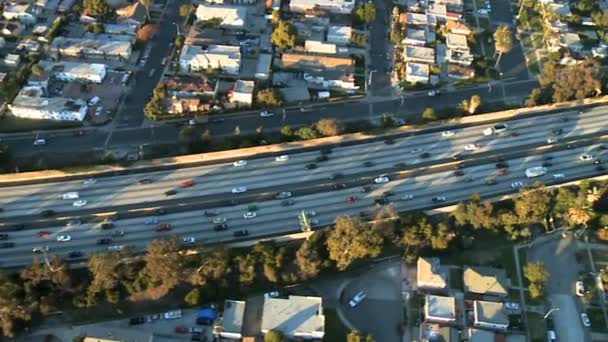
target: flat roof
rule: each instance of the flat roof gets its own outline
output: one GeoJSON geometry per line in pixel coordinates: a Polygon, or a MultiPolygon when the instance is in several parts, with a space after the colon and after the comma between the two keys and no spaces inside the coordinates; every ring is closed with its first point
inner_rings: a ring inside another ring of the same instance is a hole
{"type": "Polygon", "coordinates": [[[299,336],[323,336],[325,327],[325,318],[323,314],[322,298],[318,297],[292,296],[287,299],[279,298],[265,298],[263,308],[261,331],[265,333],[273,328],[281,331],[286,335],[290,337],[299,336]]]}
{"type": "Polygon", "coordinates": [[[446,42],[449,48],[450,45],[455,46],[466,48],[468,48],[467,36],[460,34],[453,33],[449,33],[446,37],[446,42]]]}
{"type": "Polygon", "coordinates": [[[507,285],[508,287],[507,280],[506,271],[504,270],[488,267],[481,267],[477,266],[475,267],[467,267],[464,269],[463,276],[464,288],[466,292],[469,292],[481,294],[490,294],[502,296],[506,296],[508,294],[507,285]]]}
{"type": "Polygon", "coordinates": [[[474,301],[475,320],[478,322],[484,322],[489,323],[496,324],[509,325],[509,320],[504,307],[503,303],[484,301],[474,301]]]}
{"type": "Polygon", "coordinates": [[[196,16],[198,20],[208,20],[214,18],[218,18],[222,19],[222,25],[239,27],[244,25],[247,15],[247,8],[242,6],[222,5],[203,3],[198,6],[196,10],[196,16]]]}
{"type": "Polygon", "coordinates": [[[432,295],[426,295],[426,313],[430,316],[437,318],[440,318],[448,320],[454,320],[456,317],[455,311],[456,309],[455,298],[453,297],[432,295]]]}
{"type": "Polygon", "coordinates": [[[242,301],[226,300],[224,305],[224,309],[222,323],[222,329],[224,332],[235,333],[241,333],[243,325],[243,321],[246,302],[242,301]]]}

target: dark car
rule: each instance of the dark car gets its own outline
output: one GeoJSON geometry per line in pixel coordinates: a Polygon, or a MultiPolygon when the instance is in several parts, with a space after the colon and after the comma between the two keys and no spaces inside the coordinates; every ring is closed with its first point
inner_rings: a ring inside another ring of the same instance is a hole
{"type": "Polygon", "coordinates": [[[391,145],[395,143],[393,139],[387,139],[383,142],[387,145],[391,145]]]}
{"type": "Polygon", "coordinates": [[[454,175],[457,176],[463,176],[465,175],[464,171],[460,170],[458,170],[454,172],[454,175]]]}
{"type": "Polygon", "coordinates": [[[320,150],[321,154],[325,155],[330,154],[332,153],[332,149],[330,148],[324,148],[320,150]]]}
{"type": "Polygon", "coordinates": [[[8,240],[8,234],[0,234],[0,240],[8,240]]]}
{"type": "Polygon", "coordinates": [[[317,168],[317,165],[314,163],[310,163],[305,166],[307,168],[305,169],[312,170],[317,168]]]}
{"type": "Polygon", "coordinates": [[[155,214],[158,215],[164,215],[166,214],[166,210],[161,208],[157,209],[156,208],[155,214]]]}
{"type": "Polygon", "coordinates": [[[605,171],[605,167],[601,165],[597,165],[596,168],[596,170],[601,172],[605,171]]]}
{"type": "Polygon", "coordinates": [[[12,242],[4,242],[0,243],[0,248],[4,249],[7,248],[12,248],[16,245],[12,242]]]}
{"type": "Polygon", "coordinates": [[[156,232],[163,232],[172,230],[172,225],[170,224],[165,223],[163,224],[159,224],[155,229],[156,232]]]}
{"type": "Polygon", "coordinates": [[[42,210],[40,214],[41,216],[46,218],[51,217],[55,215],[55,211],[50,209],[46,209],[48,210],[42,210]]]}
{"type": "Polygon", "coordinates": [[[171,196],[177,194],[177,191],[175,190],[169,190],[165,192],[164,195],[167,196],[171,196]]]}
{"type": "Polygon", "coordinates": [[[316,163],[317,162],[321,162],[328,161],[329,159],[327,155],[321,155],[315,158],[316,163]]]}
{"type": "Polygon", "coordinates": [[[461,159],[462,155],[462,153],[458,153],[452,156],[453,161],[454,160],[458,160],[461,159]]]}
{"type": "Polygon", "coordinates": [[[499,162],[495,164],[496,168],[501,169],[508,168],[508,164],[505,162],[499,162]]]}
{"type": "Polygon", "coordinates": [[[454,168],[458,169],[462,169],[466,167],[465,163],[460,163],[454,168]]]}
{"type": "Polygon", "coordinates": [[[443,196],[435,196],[437,197],[433,197],[432,200],[433,203],[441,203],[446,201],[446,198],[443,196]]]}
{"type": "Polygon", "coordinates": [[[551,167],[553,164],[552,163],[548,161],[544,161],[542,164],[543,167],[551,167]]]}
{"type": "Polygon", "coordinates": [[[17,224],[13,225],[11,229],[14,230],[21,230],[26,228],[25,224],[21,223],[19,224],[17,224]]]}
{"type": "Polygon", "coordinates": [[[143,185],[144,184],[148,184],[152,183],[152,179],[148,178],[144,178],[139,180],[138,179],[138,183],[143,185]]]}
{"type": "Polygon", "coordinates": [[[339,190],[344,189],[348,186],[345,185],[347,184],[341,183],[337,184],[333,184],[332,188],[335,190],[339,190]]]}
{"type": "Polygon", "coordinates": [[[561,135],[563,131],[562,128],[556,128],[558,129],[553,129],[551,133],[556,136],[559,135],[561,135]]]}
{"type": "Polygon", "coordinates": [[[244,237],[249,235],[248,230],[242,229],[244,230],[238,230],[233,232],[233,236],[236,237],[244,237]]]}
{"type": "Polygon", "coordinates": [[[425,152],[421,154],[420,157],[420,158],[425,159],[430,157],[430,153],[426,152],[425,152]]]}
{"type": "Polygon", "coordinates": [[[465,177],[465,182],[472,182],[475,180],[471,177],[467,177],[466,179],[465,177]]]}
{"type": "Polygon", "coordinates": [[[365,218],[369,216],[369,213],[365,211],[360,211],[359,213],[359,217],[361,218],[365,218]]]}
{"type": "Polygon", "coordinates": [[[331,181],[332,180],[339,179],[339,178],[343,178],[345,176],[341,173],[335,173],[330,176],[331,181]]]}
{"type": "Polygon", "coordinates": [[[73,259],[80,258],[84,256],[83,252],[79,251],[73,251],[69,253],[68,254],[68,258],[73,259]]]}
{"type": "Polygon", "coordinates": [[[114,228],[114,224],[110,222],[105,222],[101,224],[101,229],[105,230],[114,228]]]}
{"type": "Polygon", "coordinates": [[[228,225],[225,223],[221,223],[223,224],[216,224],[213,229],[215,230],[213,231],[223,231],[228,229],[228,225]]]}
{"type": "Polygon", "coordinates": [[[129,320],[129,325],[137,325],[145,323],[146,321],[145,317],[141,316],[137,317],[134,317],[129,320]]]}
{"type": "Polygon", "coordinates": [[[382,198],[378,198],[374,199],[374,203],[378,205],[385,205],[391,202],[386,198],[384,197],[380,197],[382,198]]]}
{"type": "Polygon", "coordinates": [[[371,187],[369,186],[363,186],[362,188],[361,186],[360,192],[365,193],[369,192],[371,191],[371,187]]]}
{"type": "Polygon", "coordinates": [[[295,201],[291,199],[288,199],[281,202],[282,207],[283,206],[291,206],[295,204],[295,201]]]}
{"type": "Polygon", "coordinates": [[[371,161],[365,161],[363,164],[364,167],[370,167],[374,166],[374,163],[371,161]]]}
{"type": "Polygon", "coordinates": [[[108,238],[100,238],[99,240],[98,238],[97,244],[100,245],[108,245],[112,243],[112,239],[108,238]]]}
{"type": "Polygon", "coordinates": [[[395,195],[394,194],[394,192],[389,190],[387,191],[385,191],[381,194],[386,197],[391,196],[395,195]]]}
{"type": "Polygon", "coordinates": [[[207,217],[214,217],[218,215],[218,212],[210,210],[205,210],[204,212],[204,216],[207,217]]]}
{"type": "Polygon", "coordinates": [[[497,183],[496,179],[492,178],[489,178],[485,180],[485,184],[488,185],[493,185],[497,184],[497,183]]]}
{"type": "Polygon", "coordinates": [[[553,158],[554,157],[550,155],[546,155],[545,157],[544,155],[544,160],[552,160],[553,158]]]}

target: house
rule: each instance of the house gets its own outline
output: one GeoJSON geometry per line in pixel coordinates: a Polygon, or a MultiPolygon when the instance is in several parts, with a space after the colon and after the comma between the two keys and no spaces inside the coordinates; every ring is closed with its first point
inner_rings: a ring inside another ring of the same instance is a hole
{"type": "Polygon", "coordinates": [[[488,341],[492,342],[496,341],[496,334],[492,331],[482,330],[473,328],[469,328],[466,333],[468,334],[468,341],[471,342],[488,342],[488,341]]]}
{"type": "Polygon", "coordinates": [[[559,33],[564,33],[568,32],[568,23],[564,21],[558,20],[560,19],[551,20],[547,19],[546,21],[545,19],[545,24],[552,32],[559,33]]]}
{"type": "Polygon", "coordinates": [[[505,270],[488,267],[465,267],[463,276],[464,288],[466,293],[481,295],[487,295],[500,297],[504,297],[508,296],[508,290],[509,282],[505,270]]]}
{"type": "Polygon", "coordinates": [[[20,56],[17,54],[7,54],[3,60],[3,64],[10,67],[17,67],[19,64],[21,60],[20,56]]]}
{"type": "Polygon", "coordinates": [[[1,22],[0,23],[0,33],[4,36],[18,36],[21,32],[21,28],[19,22],[11,21],[3,21],[1,22]]]}
{"type": "Polygon", "coordinates": [[[192,25],[186,36],[185,40],[184,45],[199,45],[203,46],[208,45],[232,45],[234,46],[239,45],[240,40],[234,35],[230,34],[223,29],[215,28],[201,28],[196,25],[192,25]]]}
{"type": "Polygon", "coordinates": [[[300,13],[304,13],[308,10],[316,8],[327,11],[334,14],[349,14],[353,11],[355,4],[355,0],[291,0],[289,3],[289,7],[290,11],[300,13]]]}
{"type": "Polygon", "coordinates": [[[170,96],[185,97],[214,96],[215,92],[215,87],[207,77],[203,75],[199,75],[195,76],[176,76],[167,80],[165,84],[167,91],[170,96]]]}
{"type": "Polygon", "coordinates": [[[61,56],[80,57],[105,59],[128,60],[132,52],[132,44],[128,41],[101,40],[81,38],[68,38],[59,36],[55,38],[48,49],[48,54],[54,55],[55,60],[61,56]]]}
{"type": "Polygon", "coordinates": [[[474,77],[475,77],[475,69],[470,67],[460,65],[456,64],[448,63],[448,77],[453,78],[451,79],[462,80],[470,79],[474,77]]]}
{"type": "Polygon", "coordinates": [[[412,46],[405,46],[403,53],[403,57],[405,62],[413,62],[433,64],[435,63],[435,50],[432,48],[412,46]]]}
{"type": "Polygon", "coordinates": [[[272,57],[272,55],[268,54],[259,54],[258,59],[258,61],[256,65],[256,71],[254,77],[259,80],[267,80],[270,76],[272,57]]]}
{"type": "Polygon", "coordinates": [[[300,338],[307,339],[320,340],[324,337],[325,331],[325,317],[323,314],[322,298],[318,297],[295,296],[291,295],[287,299],[281,298],[265,298],[262,311],[262,317],[261,330],[264,334],[273,329],[281,331],[287,338],[292,339],[300,338]]]}
{"type": "Polygon", "coordinates": [[[503,303],[483,301],[474,301],[473,305],[474,307],[474,320],[473,325],[478,328],[501,330],[506,330],[509,324],[509,320],[503,303]]]}
{"type": "Polygon", "coordinates": [[[327,56],[295,53],[283,53],[280,62],[282,68],[288,68],[300,70],[321,70],[350,69],[354,67],[354,62],[352,58],[348,57],[327,56]]]}
{"type": "Polygon", "coordinates": [[[456,321],[456,303],[454,297],[431,295],[426,295],[424,308],[425,320],[426,321],[441,323],[451,323],[456,321]]]}
{"type": "Polygon", "coordinates": [[[17,117],[32,119],[42,119],[62,121],[83,121],[86,115],[87,109],[87,105],[85,101],[78,99],[78,100],[61,97],[46,97],[44,94],[44,89],[40,87],[25,86],[18,94],[13,101],[8,107],[13,115],[17,117]]]}
{"type": "Polygon", "coordinates": [[[458,329],[453,327],[439,324],[436,323],[424,322],[420,325],[420,342],[456,342],[460,341],[458,329]]]}
{"type": "Polygon", "coordinates": [[[106,34],[117,35],[127,35],[136,36],[138,31],[138,27],[137,25],[125,24],[104,24],[104,31],[106,34]]]}
{"type": "Polygon", "coordinates": [[[115,12],[118,17],[116,21],[120,24],[125,25],[134,25],[140,28],[146,22],[147,18],[147,11],[144,5],[139,1],[137,1],[132,4],[115,10],[115,12]]]}
{"type": "Polygon", "coordinates": [[[293,21],[293,25],[296,27],[297,33],[297,37],[304,40],[308,39],[313,40],[323,41],[325,36],[326,26],[316,24],[309,21],[293,21]]]}
{"type": "Polygon", "coordinates": [[[328,27],[327,34],[327,42],[336,44],[345,45],[349,44],[352,36],[352,28],[348,26],[338,26],[332,25],[328,27]]]}
{"type": "Polygon", "coordinates": [[[312,40],[306,40],[305,43],[304,47],[306,52],[314,53],[329,54],[336,54],[337,52],[337,47],[335,44],[312,40]]]}
{"type": "Polygon", "coordinates": [[[458,64],[464,66],[469,66],[473,63],[474,59],[474,57],[470,50],[455,50],[449,49],[448,48],[447,53],[448,62],[455,64],[458,64]]]}
{"type": "Polygon", "coordinates": [[[347,71],[346,72],[323,70],[325,71],[309,71],[304,73],[302,77],[307,83],[309,89],[326,90],[330,89],[339,90],[355,90],[360,88],[355,85],[354,73],[347,71]]]}
{"type": "Polygon", "coordinates": [[[249,106],[253,104],[253,95],[255,86],[255,82],[253,81],[237,80],[234,85],[229,94],[230,102],[239,104],[244,105],[249,105],[249,106]]]}
{"type": "Polygon", "coordinates": [[[405,25],[410,25],[425,26],[434,25],[437,23],[435,17],[430,17],[425,14],[412,12],[401,13],[401,23],[405,25]]]}
{"type": "Polygon", "coordinates": [[[446,27],[449,32],[456,34],[468,36],[472,33],[472,30],[469,28],[467,24],[459,21],[455,21],[451,20],[446,22],[446,27]]]}
{"type": "Polygon", "coordinates": [[[418,63],[412,62],[408,62],[406,65],[406,81],[413,83],[417,83],[426,84],[429,82],[430,71],[429,64],[418,63]]]}
{"type": "Polygon", "coordinates": [[[245,24],[247,13],[247,8],[242,6],[222,5],[216,5],[205,3],[198,5],[195,13],[196,15],[197,21],[207,21],[214,18],[218,18],[221,19],[220,27],[228,28],[242,28],[245,24]]]}
{"type": "Polygon", "coordinates": [[[548,9],[553,12],[565,18],[572,16],[572,12],[571,12],[569,2],[563,3],[552,2],[547,5],[548,9]]]}
{"type": "Polygon", "coordinates": [[[469,51],[467,36],[458,34],[450,33],[449,32],[446,36],[446,42],[448,50],[469,51]]]}
{"type": "Polygon", "coordinates": [[[408,27],[406,31],[406,37],[403,39],[402,43],[406,45],[423,46],[427,44],[428,40],[428,34],[426,28],[408,27]]]}
{"type": "Polygon", "coordinates": [[[214,45],[210,45],[205,49],[200,46],[193,46],[185,45],[182,49],[180,56],[180,65],[183,71],[198,71],[211,68],[216,68],[220,69],[228,74],[235,75],[239,74],[241,61],[240,46],[214,45]]]}
{"type": "Polygon", "coordinates": [[[246,305],[246,302],[242,301],[226,300],[224,304],[224,308],[222,316],[219,322],[216,323],[214,327],[214,335],[228,339],[239,339],[243,338],[242,334],[244,314],[246,305]]]}
{"type": "Polygon", "coordinates": [[[38,53],[40,52],[42,47],[40,43],[37,41],[29,39],[23,39],[17,44],[16,49],[18,51],[24,51],[28,53],[38,53]]]}
{"type": "Polygon", "coordinates": [[[31,3],[9,3],[4,5],[4,8],[2,14],[3,17],[8,20],[17,20],[22,23],[31,25],[35,23],[37,19],[35,15],[35,12],[31,3]]]}
{"type": "Polygon", "coordinates": [[[63,62],[42,61],[38,64],[44,72],[42,76],[32,75],[28,81],[28,83],[38,82],[49,79],[52,76],[61,81],[66,82],[72,82],[76,81],[94,83],[98,84],[102,83],[106,76],[107,72],[106,65],[104,64],[95,63],[63,62]]]}
{"type": "Polygon", "coordinates": [[[565,33],[560,35],[560,39],[559,44],[561,47],[566,48],[573,52],[578,53],[583,49],[583,46],[580,37],[577,33],[565,33]]]}
{"type": "Polygon", "coordinates": [[[448,284],[448,275],[449,273],[447,269],[441,267],[439,258],[430,257],[426,258],[419,257],[417,263],[417,287],[423,289],[445,289],[448,284]]]}
{"type": "Polygon", "coordinates": [[[201,104],[201,100],[198,98],[180,98],[173,96],[166,101],[167,112],[171,114],[194,114],[208,110],[209,110],[210,106],[209,104],[201,104]]]}
{"type": "Polygon", "coordinates": [[[428,17],[432,17],[437,22],[444,22],[452,20],[459,20],[463,17],[461,12],[454,12],[449,9],[447,5],[435,3],[431,4],[425,11],[428,17]]]}

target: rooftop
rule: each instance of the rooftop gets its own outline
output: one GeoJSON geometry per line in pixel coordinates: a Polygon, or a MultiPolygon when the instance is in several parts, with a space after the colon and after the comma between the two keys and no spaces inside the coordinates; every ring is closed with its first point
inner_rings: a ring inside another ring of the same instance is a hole
{"type": "Polygon", "coordinates": [[[248,8],[240,6],[222,5],[218,5],[203,3],[196,8],[196,16],[199,21],[205,21],[214,18],[218,18],[222,19],[222,25],[225,26],[242,27],[245,23],[248,8]]]}
{"type": "Polygon", "coordinates": [[[282,331],[287,337],[291,338],[299,336],[314,336],[320,338],[324,337],[325,322],[325,318],[323,314],[322,298],[316,297],[292,296],[287,299],[279,298],[266,298],[263,307],[262,322],[261,329],[264,333],[272,329],[276,329],[282,331]]]}
{"type": "Polygon", "coordinates": [[[247,94],[253,93],[255,85],[255,81],[245,80],[237,80],[235,82],[233,90],[236,92],[241,93],[249,93],[247,94]]]}
{"type": "Polygon", "coordinates": [[[468,47],[467,36],[461,34],[449,33],[446,37],[446,41],[448,48],[457,48],[468,49],[468,47]]]}
{"type": "Polygon", "coordinates": [[[470,292],[480,294],[484,294],[504,296],[508,295],[507,287],[508,285],[508,279],[504,270],[487,267],[465,267],[463,277],[465,292],[470,292]]]}
{"type": "Polygon", "coordinates": [[[342,68],[352,68],[355,62],[349,57],[345,57],[327,56],[310,54],[288,53],[284,53],[281,58],[282,66],[285,68],[321,69],[342,68]]]}
{"type": "Polygon", "coordinates": [[[422,47],[412,46],[408,45],[404,50],[404,57],[406,61],[410,60],[417,61],[423,61],[429,63],[435,63],[435,52],[433,48],[422,47]]]}
{"type": "Polygon", "coordinates": [[[243,320],[246,303],[247,302],[241,301],[226,300],[224,305],[224,309],[222,323],[222,331],[230,333],[241,333],[243,325],[243,320]]]}
{"type": "Polygon", "coordinates": [[[474,307],[475,321],[493,324],[497,324],[508,325],[509,321],[508,317],[504,308],[504,304],[495,302],[483,301],[474,301],[474,307]]]}
{"type": "Polygon", "coordinates": [[[448,272],[440,267],[440,262],[439,258],[424,258],[420,257],[417,262],[417,282],[419,287],[428,287],[443,288],[447,287],[448,276],[448,272]]]}
{"type": "Polygon", "coordinates": [[[425,314],[427,319],[431,319],[447,321],[452,321],[456,319],[456,305],[454,297],[431,295],[427,295],[426,298],[425,310],[425,314]]]}

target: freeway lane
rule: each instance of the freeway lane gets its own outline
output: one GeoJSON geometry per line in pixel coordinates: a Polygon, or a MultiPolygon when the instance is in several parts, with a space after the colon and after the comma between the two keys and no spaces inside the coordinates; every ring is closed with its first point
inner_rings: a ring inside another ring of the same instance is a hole
{"type": "MultiPolygon", "coordinates": [[[[225,243],[233,240],[232,232],[238,229],[248,229],[252,238],[297,231],[299,227],[297,214],[303,209],[314,210],[320,225],[330,225],[338,215],[356,215],[363,210],[373,213],[379,209],[372,201],[388,189],[396,194],[391,198],[397,210],[402,211],[428,208],[434,206],[430,199],[435,196],[447,196],[447,203],[453,203],[470,198],[472,193],[477,192],[485,198],[516,191],[510,186],[515,180],[530,185],[538,180],[546,184],[602,174],[606,171],[598,171],[592,161],[584,162],[578,159],[582,153],[591,153],[596,158],[608,158],[608,152],[596,146],[586,146],[507,160],[510,174],[499,176],[493,162],[464,168],[465,176],[454,176],[454,170],[395,180],[383,185],[375,185],[370,193],[361,193],[358,187],[341,190],[294,197],[295,205],[285,208],[276,200],[256,203],[258,217],[246,220],[242,215],[248,209],[246,204],[236,206],[219,208],[220,215],[227,218],[228,231],[218,232],[213,231],[212,218],[204,217],[201,211],[181,212],[158,217],[160,223],[171,223],[174,227],[171,232],[158,233],[154,231],[154,225],[146,225],[143,218],[129,219],[116,221],[116,230],[122,229],[126,233],[124,237],[114,239],[113,245],[128,245],[142,251],[151,239],[176,234],[182,237],[195,237],[199,243],[225,243]],[[525,168],[541,165],[548,155],[552,157],[548,173],[540,178],[526,179],[524,173],[525,168]],[[359,200],[352,204],[345,203],[348,196],[357,196],[359,200]],[[498,182],[494,185],[484,184],[488,177],[494,177],[498,182]],[[413,200],[399,200],[403,194],[412,194],[413,200]],[[562,173],[565,177],[556,181],[552,175],[562,173]],[[474,178],[470,183],[465,179],[469,177],[474,178]]],[[[0,249],[0,259],[3,267],[21,266],[31,262],[31,248],[49,245],[51,253],[64,256],[71,251],[78,250],[88,254],[107,249],[96,244],[97,238],[110,236],[112,230],[100,230],[97,224],[84,224],[73,228],[59,227],[44,229],[53,233],[49,238],[40,238],[31,231],[21,231],[9,232],[9,240],[17,245],[11,249],[0,249]],[[56,242],[55,237],[60,234],[71,234],[72,242],[56,242]]]]}
{"type": "Polygon", "coordinates": [[[318,162],[315,170],[307,170],[304,166],[315,161],[320,155],[315,151],[292,154],[288,162],[277,162],[270,158],[250,159],[245,167],[234,167],[228,163],[134,175],[129,175],[101,178],[94,184],[85,185],[82,181],[71,181],[2,188],[3,194],[0,205],[4,210],[0,215],[5,219],[35,215],[45,209],[52,209],[61,213],[105,208],[122,205],[147,203],[166,200],[184,200],[191,197],[214,196],[219,200],[234,198],[226,197],[234,187],[244,186],[251,190],[271,189],[275,191],[291,191],[290,185],[296,183],[329,183],[329,178],[339,172],[346,176],[365,173],[369,175],[377,174],[393,169],[396,164],[405,163],[409,168],[451,158],[456,154],[473,155],[485,152],[502,150],[507,151],[528,146],[541,146],[554,128],[563,128],[562,138],[572,138],[606,131],[605,115],[594,109],[579,115],[568,112],[560,114],[508,121],[510,132],[518,132],[518,137],[507,135],[486,137],[481,133],[488,125],[470,127],[455,131],[452,137],[442,137],[442,133],[430,133],[398,139],[391,145],[379,142],[335,148],[328,161],[318,162]],[[73,200],[61,200],[62,193],[78,191],[81,199],[87,200],[87,206],[81,209],[72,206],[73,200]],[[481,144],[479,150],[464,153],[463,146],[474,143],[481,144]],[[195,186],[183,189],[177,187],[180,182],[194,180],[195,186]],[[175,196],[167,197],[164,192],[174,189],[179,192],[175,196]],[[152,184],[137,184],[143,177],[151,180],[152,184]],[[571,118],[566,122],[561,122],[564,117],[571,118]],[[430,154],[426,159],[423,153],[430,154]]]}

